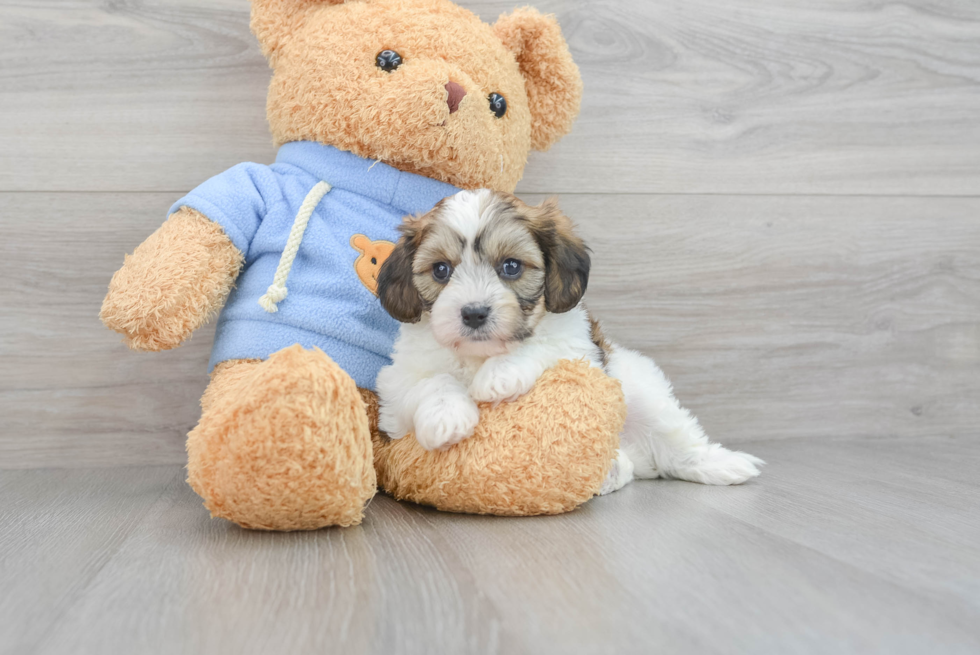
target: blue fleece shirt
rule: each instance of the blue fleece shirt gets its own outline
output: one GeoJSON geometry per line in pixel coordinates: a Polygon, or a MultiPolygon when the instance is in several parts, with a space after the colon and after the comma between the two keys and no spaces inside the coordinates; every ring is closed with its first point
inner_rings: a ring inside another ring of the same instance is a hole
{"type": "Polygon", "coordinates": [[[372,241],[398,241],[397,227],[405,215],[423,213],[459,189],[448,184],[398,170],[387,165],[315,142],[295,142],[282,145],[272,166],[244,162],[202,184],[171,207],[171,214],[183,206],[195,209],[220,225],[245,258],[244,268],[220,316],[209,368],[228,359],[267,358],[274,352],[294,344],[322,349],[355,380],[359,387],[373,389],[378,371],[387,364],[399,324],[387,314],[355,269],[355,262],[362,253],[351,244],[358,234],[372,241]],[[279,302],[277,313],[266,312],[257,302],[272,282],[297,212],[310,190],[321,180],[333,186],[318,204],[308,224],[287,282],[288,296],[279,302]]]}

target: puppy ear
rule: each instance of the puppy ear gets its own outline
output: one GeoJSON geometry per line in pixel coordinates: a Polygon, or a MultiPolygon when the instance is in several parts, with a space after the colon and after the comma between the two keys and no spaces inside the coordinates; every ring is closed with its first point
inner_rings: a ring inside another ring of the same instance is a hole
{"type": "Polygon", "coordinates": [[[530,207],[518,201],[518,211],[525,216],[543,254],[545,265],[545,306],[548,312],[565,313],[577,306],[587,289],[591,262],[587,246],[574,232],[574,227],[570,219],[561,212],[556,199],[552,198],[535,207],[530,207]]]}
{"type": "Polygon", "coordinates": [[[277,52],[302,23],[310,12],[320,5],[343,4],[344,0],[252,0],[250,26],[253,33],[257,38],[263,53],[271,62],[277,52]]]}
{"type": "Polygon", "coordinates": [[[416,223],[407,223],[402,226],[402,235],[394,249],[381,266],[377,278],[377,294],[384,309],[399,322],[408,323],[415,323],[420,320],[423,309],[423,300],[414,284],[413,260],[421,238],[421,230],[416,223]]]}
{"type": "Polygon", "coordinates": [[[546,150],[569,131],[579,112],[582,93],[582,79],[554,15],[544,15],[532,8],[526,7],[500,17],[493,27],[495,33],[516,58],[525,81],[532,121],[532,147],[537,150],[546,150]]]}

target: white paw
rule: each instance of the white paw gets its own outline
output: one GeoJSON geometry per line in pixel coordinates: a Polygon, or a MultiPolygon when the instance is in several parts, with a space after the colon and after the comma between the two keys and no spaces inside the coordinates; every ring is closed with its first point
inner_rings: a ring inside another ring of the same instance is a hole
{"type": "Polygon", "coordinates": [[[453,395],[429,398],[421,403],[414,416],[415,438],[422,447],[427,450],[444,449],[471,436],[479,421],[479,410],[473,401],[463,395],[453,395]]]}
{"type": "Polygon", "coordinates": [[[616,491],[622,488],[634,479],[634,464],[624,452],[617,450],[617,455],[608,474],[599,491],[598,495],[605,495],[616,491]]]}
{"type": "Polygon", "coordinates": [[[673,471],[672,477],[709,485],[731,485],[740,484],[759,475],[761,467],[765,464],[763,460],[743,452],[729,450],[714,444],[695,461],[673,471]]]}
{"type": "Polygon", "coordinates": [[[476,402],[490,402],[513,401],[530,391],[536,382],[538,377],[537,372],[527,367],[506,359],[496,360],[491,359],[486,361],[477,372],[469,388],[470,395],[476,402]]]}

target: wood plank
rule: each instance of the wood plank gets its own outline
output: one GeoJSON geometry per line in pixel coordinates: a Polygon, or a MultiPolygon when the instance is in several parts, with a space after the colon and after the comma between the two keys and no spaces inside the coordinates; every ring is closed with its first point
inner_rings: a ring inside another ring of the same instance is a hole
{"type": "MultiPolygon", "coordinates": [[[[581,119],[570,136],[550,152],[533,154],[521,189],[525,192],[765,193],[965,195],[980,193],[980,34],[980,6],[970,0],[912,0],[901,4],[855,3],[838,0],[668,0],[652,2],[538,0],[537,7],[558,14],[587,85],[581,119]]],[[[274,154],[264,121],[265,90],[270,73],[249,31],[246,0],[160,0],[135,4],[45,1],[0,6],[0,124],[0,190],[138,190],[182,192],[241,160],[270,162],[274,154]]],[[[513,7],[513,0],[461,1],[488,21],[513,7]]]]}
{"type": "Polygon", "coordinates": [[[181,467],[172,466],[85,470],[0,471],[0,590],[0,653],[28,653],[45,636],[50,628],[99,574],[137,527],[168,486],[184,485],[181,467]]]}
{"type": "Polygon", "coordinates": [[[575,196],[561,201],[596,253],[587,301],[612,339],[652,355],[673,381],[682,402],[695,411],[710,434],[723,441],[738,443],[759,438],[830,437],[845,435],[914,436],[971,434],[980,419],[980,262],[980,228],[977,199],[955,199],[686,196],[575,196]]]}
{"type": "Polygon", "coordinates": [[[437,529],[405,507],[386,497],[375,498],[363,526],[302,533],[269,533],[246,531],[225,521],[209,519],[198,498],[185,484],[168,488],[166,495],[148,512],[140,530],[122,547],[81,599],[63,614],[58,626],[36,644],[36,653],[256,653],[282,652],[405,653],[527,652],[513,645],[496,613],[454,553],[445,548],[437,529]]]}
{"type": "MultiPolygon", "coordinates": [[[[968,199],[569,195],[562,206],[580,225],[595,254],[588,304],[604,322],[608,334],[622,344],[654,355],[671,379],[682,402],[698,414],[709,433],[724,443],[739,444],[762,439],[856,436],[972,435],[980,416],[980,304],[980,200],[968,199]]],[[[183,436],[198,419],[197,399],[205,386],[211,331],[205,328],[180,350],[157,354],[132,354],[96,318],[107,281],[123,259],[161,220],[173,197],[166,194],[15,194],[0,194],[7,212],[0,217],[0,274],[8,283],[0,287],[0,360],[0,415],[0,466],[15,467],[184,462],[183,436]]]]}
{"type": "Polygon", "coordinates": [[[521,519],[452,515],[377,497],[360,527],[291,534],[248,532],[209,517],[197,498],[170,467],[0,473],[4,588],[16,591],[0,609],[0,626],[20,626],[29,613],[32,641],[21,635],[19,653],[258,653],[262,652],[427,653],[648,653],[652,652],[969,653],[980,649],[980,555],[975,526],[963,522],[980,491],[976,465],[977,437],[958,440],[898,439],[893,458],[882,466],[881,454],[889,445],[880,440],[758,442],[755,452],[771,461],[766,475],[742,487],[714,488],[680,482],[639,482],[564,516],[521,519]],[[37,589],[67,589],[65,577],[84,575],[71,594],[40,594],[37,589]],[[114,536],[103,546],[77,536],[95,530],[114,536]],[[139,486],[133,472],[159,472],[139,486]],[[99,561],[97,570],[75,562],[99,561]],[[950,482],[968,475],[973,483],[950,482]]]}
{"type": "Polygon", "coordinates": [[[205,327],[179,350],[152,354],[129,352],[120,336],[106,329],[97,318],[110,277],[130,252],[163,221],[172,197],[161,194],[91,194],[6,194],[2,199],[7,212],[0,216],[0,275],[16,282],[0,290],[0,300],[9,307],[0,316],[0,412],[5,418],[0,430],[0,466],[93,466],[138,464],[184,463],[184,438],[199,416],[198,400],[207,383],[207,364],[214,327],[205,327]]]}
{"type": "Polygon", "coordinates": [[[753,453],[768,460],[763,490],[759,485],[722,494],[721,489],[695,485],[665,485],[663,492],[669,496],[683,496],[766,532],[794,542],[907,589],[913,589],[937,603],[965,606],[980,612],[980,524],[976,521],[980,498],[980,441],[975,437],[953,438],[920,438],[884,440],[813,440],[761,442],[753,445],[753,453]]]}
{"type": "MultiPolygon", "coordinates": [[[[508,522],[487,533],[476,531],[478,518],[427,513],[472,567],[488,597],[502,609],[504,622],[532,639],[539,652],[710,652],[795,652],[808,653],[969,652],[978,642],[975,607],[966,608],[957,596],[926,593],[919,587],[906,587],[760,528],[741,517],[736,520],[676,491],[697,485],[674,482],[639,482],[614,495],[594,500],[579,512],[561,517],[549,524],[508,522]],[[532,598],[526,605],[511,599],[532,598]]],[[[756,497],[770,498],[787,492],[793,481],[764,479],[740,488],[713,488],[732,505],[751,507],[742,513],[754,517],[767,509],[756,497]]],[[[975,567],[963,572],[944,560],[937,564],[946,580],[962,575],[963,587],[975,585],[975,567]]],[[[898,535],[867,522],[850,538],[857,542],[873,533],[879,542],[898,535]]],[[[828,483],[818,491],[812,505],[846,503],[828,483]]],[[[889,559],[914,567],[909,550],[889,559]]],[[[837,517],[827,512],[818,517],[831,525],[837,517]]],[[[912,535],[912,550],[927,549],[912,535]]]]}

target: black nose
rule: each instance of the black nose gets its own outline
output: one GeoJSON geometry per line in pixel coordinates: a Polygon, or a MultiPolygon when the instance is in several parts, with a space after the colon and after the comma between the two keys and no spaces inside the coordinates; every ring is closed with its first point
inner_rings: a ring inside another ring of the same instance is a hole
{"type": "Polygon", "coordinates": [[[490,312],[490,308],[485,306],[480,306],[471,305],[464,307],[461,311],[461,316],[464,324],[471,329],[475,329],[480,327],[485,324],[490,312]]]}

